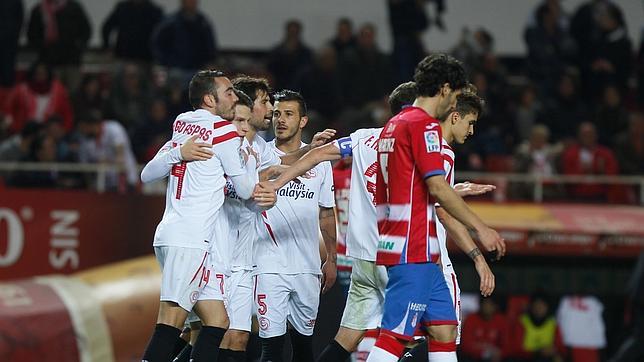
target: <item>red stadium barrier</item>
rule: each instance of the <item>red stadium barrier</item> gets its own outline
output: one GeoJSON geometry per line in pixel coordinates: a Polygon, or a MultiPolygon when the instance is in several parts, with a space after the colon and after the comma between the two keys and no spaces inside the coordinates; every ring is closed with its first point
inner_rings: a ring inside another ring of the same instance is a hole
{"type": "Polygon", "coordinates": [[[59,273],[66,274],[109,263],[151,253],[154,230],[163,212],[164,198],[138,195],[98,194],[91,192],[84,192],[37,190],[30,191],[22,190],[2,189],[0,193],[0,280],[6,280],[46,274],[59,273]]]}

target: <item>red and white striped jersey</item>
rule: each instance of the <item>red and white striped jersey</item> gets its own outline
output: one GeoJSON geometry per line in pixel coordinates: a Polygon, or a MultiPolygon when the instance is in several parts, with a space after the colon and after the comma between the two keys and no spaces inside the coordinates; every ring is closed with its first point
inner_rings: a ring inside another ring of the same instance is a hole
{"type": "Polygon", "coordinates": [[[346,239],[349,210],[349,202],[351,179],[351,164],[347,164],[343,161],[339,161],[332,167],[336,210],[336,222],[337,236],[336,249],[338,258],[337,263],[338,270],[351,272],[351,260],[346,255],[346,239]]]}
{"type": "Polygon", "coordinates": [[[408,107],[392,118],[383,129],[378,142],[378,157],[379,171],[377,175],[376,206],[380,239],[378,243],[377,265],[393,265],[411,263],[435,262],[440,254],[436,226],[435,200],[431,197],[425,184],[425,178],[445,174],[441,152],[441,144],[442,136],[439,122],[419,107],[408,107]]]}
{"type": "Polygon", "coordinates": [[[173,123],[173,134],[170,146],[176,147],[184,143],[195,134],[201,135],[197,141],[211,143],[213,147],[214,157],[206,161],[192,162],[183,162],[173,165],[169,178],[166,193],[166,207],[161,221],[157,227],[154,239],[154,246],[177,246],[213,250],[214,238],[219,235],[227,235],[225,226],[217,225],[228,222],[220,209],[224,201],[224,188],[226,181],[224,175],[232,176],[245,174],[243,160],[239,152],[241,139],[235,127],[229,122],[205,110],[201,109],[180,114],[173,123]]]}
{"type": "MultiPolygon", "coordinates": [[[[454,188],[454,181],[455,155],[453,150],[449,144],[443,138],[441,153],[442,155],[446,181],[454,188]]],[[[445,228],[439,220],[436,220],[437,232],[439,242],[441,262],[444,272],[452,272],[453,270],[452,264],[448,254],[447,245],[447,232],[445,228]]]]}

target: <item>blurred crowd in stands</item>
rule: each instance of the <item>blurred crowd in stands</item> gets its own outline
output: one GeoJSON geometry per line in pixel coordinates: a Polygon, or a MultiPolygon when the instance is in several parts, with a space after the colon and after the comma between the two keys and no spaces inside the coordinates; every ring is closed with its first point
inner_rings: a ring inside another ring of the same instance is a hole
{"type": "MultiPolygon", "coordinates": [[[[382,125],[390,116],[386,101],[388,93],[399,83],[410,80],[416,63],[433,47],[422,43],[419,35],[433,26],[444,28],[440,15],[446,10],[443,1],[432,1],[435,10],[428,14],[428,5],[416,0],[388,1],[389,24],[355,24],[347,17],[338,20],[335,34],[329,34],[329,41],[319,49],[312,49],[301,40],[305,25],[295,19],[285,23],[283,40],[266,52],[238,52],[218,48],[216,31],[208,14],[201,11],[197,0],[181,0],[178,12],[167,14],[152,0],[126,0],[118,2],[102,24],[91,24],[81,2],[74,0],[42,0],[31,9],[25,9],[21,0],[3,0],[0,4],[0,131],[0,161],[46,162],[120,162],[128,172],[109,181],[109,189],[132,190],[137,184],[135,164],[147,161],[171,134],[170,125],[176,115],[190,109],[186,94],[187,83],[195,70],[212,66],[234,74],[244,74],[268,77],[275,90],[289,88],[302,92],[311,110],[310,132],[332,126],[342,135],[358,128],[382,125]],[[101,31],[104,49],[91,50],[103,67],[84,67],[91,32],[101,31]],[[392,32],[393,52],[388,54],[377,46],[378,33],[386,31],[392,32]],[[34,54],[35,61],[23,69],[16,67],[16,59],[24,53],[34,54]],[[24,32],[28,44],[19,48],[18,40],[24,32]]],[[[517,62],[501,57],[495,52],[494,37],[485,29],[463,29],[460,41],[450,50],[468,68],[470,78],[486,101],[486,111],[477,124],[472,142],[456,148],[460,170],[531,173],[547,178],[552,175],[644,175],[644,118],[641,107],[644,103],[644,43],[632,44],[618,1],[588,0],[571,14],[564,12],[558,0],[545,0],[527,15],[523,36],[529,52],[517,62]]],[[[547,195],[593,201],[611,200],[633,202],[636,190],[598,185],[576,185],[568,188],[553,185],[544,190],[547,195]]],[[[86,187],[85,177],[4,172],[4,184],[15,186],[86,187]]],[[[515,197],[531,198],[531,188],[518,185],[511,190],[515,197]]]]}

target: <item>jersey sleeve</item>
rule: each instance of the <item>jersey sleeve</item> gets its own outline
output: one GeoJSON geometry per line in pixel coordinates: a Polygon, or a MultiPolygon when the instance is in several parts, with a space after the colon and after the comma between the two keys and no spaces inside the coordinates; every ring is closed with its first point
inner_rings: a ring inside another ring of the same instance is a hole
{"type": "Polygon", "coordinates": [[[242,156],[240,152],[240,149],[242,138],[237,132],[236,128],[229,122],[226,124],[215,130],[216,133],[213,139],[213,151],[220,161],[225,174],[229,176],[234,176],[244,174],[246,173],[242,156]]]}
{"type": "Polygon", "coordinates": [[[355,131],[349,136],[343,137],[333,142],[336,147],[340,149],[341,157],[343,158],[347,157],[352,156],[352,152],[354,148],[358,146],[359,142],[363,139],[374,135],[377,137],[379,136],[381,129],[371,128],[369,129],[359,129],[355,131]]]}
{"type": "Polygon", "coordinates": [[[180,163],[182,161],[180,153],[180,147],[171,141],[168,141],[157,153],[152,160],[151,160],[146,164],[141,173],[141,181],[144,183],[150,183],[166,177],[169,175],[173,165],[180,163]]]}
{"type": "Polygon", "coordinates": [[[445,174],[441,149],[442,132],[439,123],[434,121],[430,123],[420,122],[416,122],[410,123],[408,127],[411,147],[413,159],[418,170],[424,179],[432,176],[445,174]]]}
{"type": "Polygon", "coordinates": [[[324,207],[328,208],[335,207],[335,199],[333,177],[332,168],[330,162],[326,161],[320,165],[323,165],[324,173],[322,184],[321,183],[320,195],[318,203],[320,207],[324,207]]]}

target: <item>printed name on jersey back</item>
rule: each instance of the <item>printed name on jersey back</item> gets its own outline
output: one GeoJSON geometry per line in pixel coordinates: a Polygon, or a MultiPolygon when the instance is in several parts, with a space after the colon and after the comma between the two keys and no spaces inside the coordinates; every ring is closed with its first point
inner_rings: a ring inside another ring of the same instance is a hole
{"type": "Polygon", "coordinates": [[[204,141],[208,141],[212,135],[213,130],[202,126],[197,124],[190,123],[180,120],[176,120],[173,126],[173,131],[177,133],[181,133],[190,136],[197,134],[199,134],[199,139],[204,141]]]}
{"type": "Polygon", "coordinates": [[[384,152],[388,153],[394,151],[395,139],[396,138],[380,138],[378,142],[378,151],[380,152],[384,152]]]}

